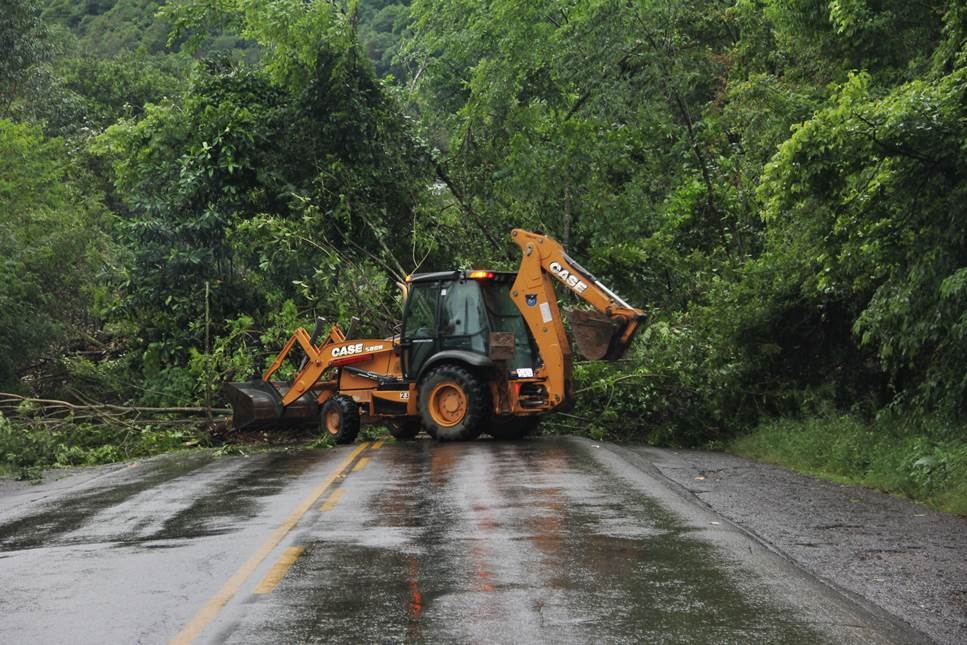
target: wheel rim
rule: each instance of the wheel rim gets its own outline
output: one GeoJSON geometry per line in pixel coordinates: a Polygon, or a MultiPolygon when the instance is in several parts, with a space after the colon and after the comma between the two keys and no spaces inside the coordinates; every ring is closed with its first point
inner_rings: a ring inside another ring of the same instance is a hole
{"type": "Polygon", "coordinates": [[[466,417],[467,407],[467,397],[463,390],[456,383],[445,382],[436,385],[430,393],[429,406],[430,416],[437,425],[449,428],[457,425],[466,417]]]}
{"type": "Polygon", "coordinates": [[[339,433],[341,424],[341,420],[339,410],[333,409],[327,412],[324,419],[325,427],[328,433],[332,435],[335,435],[339,433]]]}

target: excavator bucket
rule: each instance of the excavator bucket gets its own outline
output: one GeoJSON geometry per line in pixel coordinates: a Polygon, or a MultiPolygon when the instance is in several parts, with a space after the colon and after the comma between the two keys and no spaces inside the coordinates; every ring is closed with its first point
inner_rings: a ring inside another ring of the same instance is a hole
{"type": "Polygon", "coordinates": [[[243,383],[223,383],[222,393],[231,406],[233,411],[232,422],[235,430],[245,430],[269,428],[273,429],[314,426],[319,423],[319,406],[315,399],[318,392],[311,390],[287,407],[282,407],[281,398],[288,390],[288,384],[270,383],[259,378],[243,383]]]}
{"type": "Polygon", "coordinates": [[[570,325],[573,339],[578,350],[587,360],[607,360],[611,361],[620,359],[627,350],[628,344],[621,339],[628,324],[618,322],[606,315],[598,312],[574,309],[564,311],[570,325]]]}

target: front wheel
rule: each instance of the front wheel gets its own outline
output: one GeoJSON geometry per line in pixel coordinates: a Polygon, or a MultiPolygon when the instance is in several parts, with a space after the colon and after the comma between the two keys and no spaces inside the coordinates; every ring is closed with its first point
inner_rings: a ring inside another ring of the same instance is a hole
{"type": "Polygon", "coordinates": [[[486,386],[471,372],[461,366],[448,364],[432,368],[420,383],[420,400],[419,405],[421,417],[428,434],[440,441],[461,440],[472,440],[481,434],[485,420],[489,411],[489,392],[486,386]]]}
{"type": "Polygon", "coordinates": [[[349,444],[354,442],[358,434],[360,426],[359,410],[357,404],[351,397],[343,395],[335,395],[326,400],[321,409],[321,430],[331,436],[336,444],[349,444]]]}

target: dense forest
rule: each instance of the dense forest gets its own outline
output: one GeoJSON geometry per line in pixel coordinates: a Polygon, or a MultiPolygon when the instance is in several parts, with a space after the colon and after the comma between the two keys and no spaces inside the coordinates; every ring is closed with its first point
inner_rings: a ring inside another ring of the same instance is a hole
{"type": "MultiPolygon", "coordinates": [[[[578,408],[548,424],[549,429],[670,445],[718,445],[851,477],[967,512],[967,224],[967,8],[961,2],[880,0],[574,0],[412,2],[292,0],[4,0],[0,20],[0,389],[26,398],[148,406],[209,405],[220,381],[245,379],[265,366],[294,327],[322,314],[332,321],[359,315],[367,333],[385,334],[400,314],[397,280],[414,271],[459,267],[514,268],[518,259],[507,233],[515,226],[546,231],[630,302],[649,311],[649,323],[624,362],[578,364],[578,408]]],[[[77,419],[51,424],[29,400],[0,417],[0,452],[7,467],[124,457],[147,441],[154,449],[191,441],[190,432],[127,423],[114,431],[77,419]]]]}

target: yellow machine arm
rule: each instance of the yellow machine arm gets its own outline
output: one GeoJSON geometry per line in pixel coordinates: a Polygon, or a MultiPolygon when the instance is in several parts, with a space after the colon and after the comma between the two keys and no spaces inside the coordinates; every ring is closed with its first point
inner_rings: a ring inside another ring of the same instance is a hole
{"type": "Polygon", "coordinates": [[[269,382],[272,376],[282,365],[296,344],[300,345],[305,354],[306,359],[296,375],[289,389],[282,397],[281,402],[282,406],[287,407],[312,388],[323,374],[330,368],[344,366],[369,360],[378,354],[392,351],[392,342],[387,340],[371,339],[364,340],[356,339],[348,340],[339,326],[334,323],[327,334],[318,344],[314,344],[310,335],[304,328],[297,328],[273,363],[262,376],[262,381],[269,382]]]}
{"type": "Polygon", "coordinates": [[[575,342],[583,355],[592,360],[617,360],[623,356],[646,313],[630,305],[597,280],[593,275],[568,256],[561,244],[547,236],[515,228],[510,235],[523,254],[517,277],[512,287],[511,296],[524,317],[534,337],[544,361],[543,372],[551,400],[560,403],[566,398],[570,385],[566,378],[571,372],[571,352],[553,286],[551,276],[594,308],[595,312],[575,310],[568,313],[575,342]]]}

